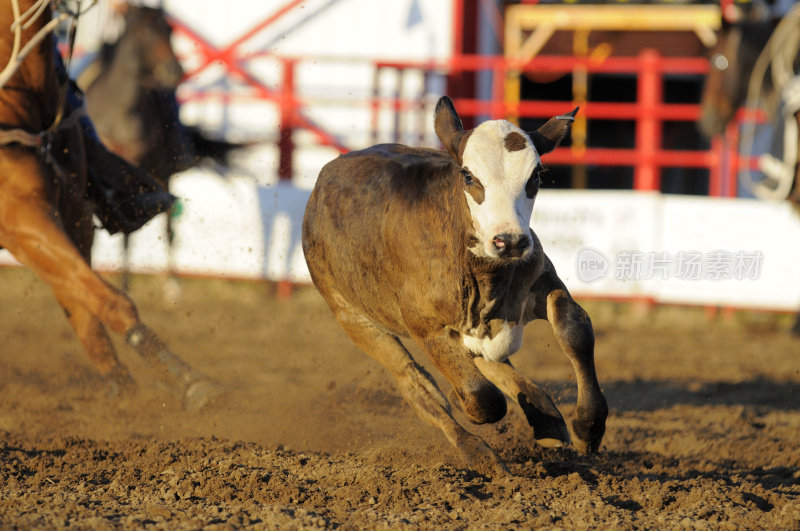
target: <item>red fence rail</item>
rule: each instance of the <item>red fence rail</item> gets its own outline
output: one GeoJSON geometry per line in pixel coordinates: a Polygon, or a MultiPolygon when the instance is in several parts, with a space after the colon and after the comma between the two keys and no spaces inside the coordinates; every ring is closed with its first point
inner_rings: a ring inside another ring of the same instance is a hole
{"type": "MultiPolygon", "coordinates": [[[[660,189],[660,170],[669,166],[709,169],[709,196],[736,196],[736,176],[740,163],[738,155],[738,127],[731,126],[724,137],[713,139],[709,150],[667,150],[662,147],[662,126],[665,121],[696,121],[700,115],[700,104],[664,103],[663,84],[666,76],[677,74],[705,74],[708,70],[707,59],[665,57],[652,50],[645,50],[636,57],[608,57],[602,60],[569,56],[539,56],[523,63],[499,56],[459,55],[440,61],[374,61],[375,81],[369,105],[373,114],[373,136],[377,138],[377,114],[388,107],[395,113],[397,122],[401,113],[421,110],[421,100],[402,100],[399,91],[391,97],[381,97],[377,85],[379,71],[392,68],[401,72],[412,71],[449,76],[468,71],[491,71],[493,75],[493,93],[490,101],[462,98],[454,102],[462,115],[473,116],[543,118],[562,113],[573,101],[528,101],[510,102],[505,99],[505,81],[510,72],[526,72],[568,74],[580,67],[590,74],[631,74],[637,78],[637,102],[580,102],[582,115],[588,120],[628,120],[636,122],[635,144],[633,148],[559,148],[547,156],[550,164],[628,166],[634,167],[634,189],[646,191],[660,189]]],[[[202,66],[189,74],[197,73],[213,62],[222,62],[231,76],[252,89],[247,97],[266,100],[278,106],[280,119],[279,130],[280,178],[292,178],[293,133],[297,128],[311,131],[320,143],[344,152],[349,149],[335,134],[309,119],[304,109],[314,101],[306,101],[297,94],[295,83],[297,64],[318,59],[309,57],[282,57],[251,53],[246,57],[238,56],[238,47],[247,40],[243,37],[226,47],[217,48],[179,21],[173,20],[176,30],[195,41],[203,58],[202,66]],[[281,63],[282,78],[278,88],[267,86],[248,70],[247,61],[267,56],[281,63]]],[[[218,96],[229,102],[229,95],[199,93],[189,94],[188,101],[218,96]]]]}
{"type": "MultiPolygon", "coordinates": [[[[728,160],[731,168],[738,168],[737,150],[725,147],[738,145],[734,139],[713,139],[710,150],[667,150],[662,147],[662,125],[666,120],[695,122],[700,116],[700,105],[668,103],[663,102],[663,83],[666,76],[672,74],[705,74],[708,70],[708,61],[703,58],[682,58],[664,57],[653,50],[645,50],[637,57],[609,57],[601,61],[569,56],[539,56],[523,64],[516,64],[503,58],[497,58],[492,62],[470,57],[462,58],[455,57],[450,61],[455,70],[491,66],[496,77],[503,76],[511,69],[541,73],[571,73],[577,68],[583,68],[590,74],[631,74],[637,77],[637,102],[581,102],[581,112],[586,119],[629,120],[636,122],[635,146],[630,149],[588,147],[584,149],[559,148],[547,156],[551,164],[630,166],[634,167],[634,188],[638,190],[660,190],[660,168],[673,167],[705,168],[709,170],[709,196],[736,196],[736,172],[732,171],[723,176],[723,160],[728,160]]],[[[564,112],[566,106],[575,102],[534,101],[506,102],[500,88],[495,85],[492,103],[473,100],[460,100],[455,103],[459,111],[468,114],[488,114],[495,117],[514,116],[533,118],[544,118],[564,112]]],[[[735,135],[735,128],[731,128],[727,136],[735,135]]]]}
{"type": "MultiPolygon", "coordinates": [[[[405,63],[396,61],[377,63],[376,68],[439,70],[451,75],[464,71],[490,70],[494,74],[493,95],[490,101],[462,98],[455,101],[460,113],[469,116],[487,115],[496,118],[518,117],[527,118],[544,118],[563,113],[568,106],[577,103],[570,101],[526,101],[512,102],[505,100],[504,83],[509,71],[566,74],[580,68],[591,74],[631,74],[637,77],[637,102],[608,102],[596,101],[580,102],[582,115],[588,120],[630,120],[636,123],[635,147],[628,149],[606,148],[558,148],[548,156],[548,163],[555,164],[613,166],[630,166],[634,168],[634,189],[646,191],[660,189],[660,169],[671,167],[709,169],[709,195],[734,197],[737,192],[737,171],[745,161],[740,161],[738,151],[738,123],[733,123],[722,137],[713,138],[709,150],[669,150],[662,147],[662,126],[665,121],[695,122],[701,115],[700,103],[664,103],[663,84],[666,76],[677,74],[706,74],[709,68],[707,59],[698,57],[665,57],[652,50],[644,50],[638,57],[607,57],[601,61],[573,56],[538,56],[522,64],[506,58],[468,55],[455,56],[444,62],[405,63]]],[[[393,100],[391,104],[398,112],[412,107],[393,100]]],[[[377,112],[381,103],[373,101],[373,113],[377,112]]]]}

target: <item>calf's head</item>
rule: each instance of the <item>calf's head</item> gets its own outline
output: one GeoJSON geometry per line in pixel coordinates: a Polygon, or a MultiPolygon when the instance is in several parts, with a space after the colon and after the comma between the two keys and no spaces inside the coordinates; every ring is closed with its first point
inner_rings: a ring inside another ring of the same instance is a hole
{"type": "Polygon", "coordinates": [[[459,173],[472,221],[476,244],[469,248],[475,255],[491,259],[525,260],[533,254],[533,244],[529,231],[531,214],[540,183],[541,162],[540,156],[553,150],[568,132],[578,108],[567,114],[552,118],[530,136],[514,124],[504,120],[487,121],[471,130],[465,131],[450,99],[445,96],[440,99],[435,110],[435,130],[439,139],[460,167],[459,173]]]}

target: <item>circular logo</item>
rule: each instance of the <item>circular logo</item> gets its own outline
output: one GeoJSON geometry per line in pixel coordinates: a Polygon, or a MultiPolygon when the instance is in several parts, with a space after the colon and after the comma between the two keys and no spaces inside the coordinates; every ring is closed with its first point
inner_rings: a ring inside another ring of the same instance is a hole
{"type": "Polygon", "coordinates": [[[608,272],[609,266],[609,261],[600,251],[590,248],[582,248],[578,254],[576,264],[577,274],[580,280],[584,282],[589,283],[599,280],[605,277],[608,272]]]}

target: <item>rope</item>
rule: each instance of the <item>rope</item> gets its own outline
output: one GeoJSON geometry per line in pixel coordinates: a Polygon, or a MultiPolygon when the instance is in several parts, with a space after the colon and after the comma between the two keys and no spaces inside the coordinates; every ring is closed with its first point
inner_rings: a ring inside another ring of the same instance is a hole
{"type": "Polygon", "coordinates": [[[55,29],[60,23],[71,16],[66,13],[61,13],[46,24],[20,49],[21,39],[23,29],[27,29],[41,17],[51,0],[36,0],[25,13],[20,14],[19,4],[18,0],[10,0],[15,19],[10,28],[14,33],[14,43],[8,63],[0,74],[0,89],[15,74],[26,57],[42,39],[55,29]]]}
{"type": "Polygon", "coordinates": [[[0,130],[0,146],[15,143],[30,147],[41,147],[44,143],[44,133],[33,134],[20,129],[13,129],[9,130],[0,130]]]}
{"type": "MultiPolygon", "coordinates": [[[[33,133],[20,129],[0,129],[0,146],[16,143],[29,147],[43,148],[48,142],[48,140],[52,132],[48,130],[37,133],[33,133]]],[[[66,119],[63,119],[60,124],[60,128],[67,129],[74,127],[86,113],[85,106],[73,109],[66,119]]]]}
{"type": "MultiPolygon", "coordinates": [[[[776,27],[754,65],[748,84],[746,104],[748,116],[752,116],[762,100],[761,92],[769,68],[773,87],[778,92],[785,105],[780,116],[784,119],[784,156],[782,161],[768,154],[759,158],[759,167],[768,178],[776,183],[774,189],[754,180],[749,169],[745,169],[746,179],[744,183],[757,198],[769,200],[782,200],[787,198],[791,190],[795,177],[795,165],[797,161],[798,139],[797,123],[794,115],[800,108],[797,93],[798,87],[794,65],[800,51],[800,4],[797,4],[784,16],[776,27]]],[[[755,133],[755,119],[743,122],[742,135],[743,156],[748,159],[752,156],[755,133]]]]}
{"type": "Polygon", "coordinates": [[[12,10],[15,21],[12,25],[12,30],[14,33],[14,40],[11,54],[7,65],[0,74],[0,89],[7,82],[16,70],[15,64],[18,56],[21,42],[21,29],[17,23],[21,19],[17,0],[11,0],[12,10]]]}
{"type": "Polygon", "coordinates": [[[64,62],[66,80],[63,81],[58,97],[57,106],[57,113],[53,122],[47,130],[49,132],[53,132],[57,131],[61,122],[62,121],[70,82],[69,77],[69,70],[72,58],[77,27],[78,15],[80,11],[81,0],[77,0],[77,14],[70,13],[70,23],[68,33],[68,38],[67,56],[64,62]]]}
{"type": "Polygon", "coordinates": [[[17,71],[28,54],[50,33],[54,31],[57,26],[68,19],[72,19],[74,26],[78,17],[90,9],[96,4],[98,0],[92,0],[89,6],[84,10],[80,10],[80,0],[75,11],[70,10],[63,6],[60,0],[35,0],[28,10],[21,14],[19,7],[19,0],[10,0],[15,21],[11,24],[10,29],[14,34],[14,43],[8,63],[0,74],[0,88],[2,88],[17,71]],[[25,45],[20,50],[22,31],[28,29],[41,18],[50,2],[55,3],[56,7],[60,12],[35,33],[25,45]]]}
{"type": "MultiPolygon", "coordinates": [[[[18,0],[10,0],[15,19],[10,28],[14,33],[14,44],[9,61],[0,76],[0,89],[14,74],[30,51],[60,24],[64,20],[71,19],[69,31],[69,43],[66,64],[67,72],[73,49],[78,17],[87,11],[80,9],[82,0],[77,0],[77,10],[69,11],[60,0],[35,0],[25,13],[20,13],[18,0]],[[46,24],[20,49],[22,31],[28,29],[39,20],[51,2],[62,12],[46,24]]],[[[22,129],[14,129],[0,130],[0,146],[15,143],[30,147],[35,147],[43,151],[48,162],[54,162],[49,153],[49,146],[52,135],[61,128],[67,129],[74,126],[81,117],[85,115],[85,107],[76,108],[64,119],[66,100],[70,82],[68,78],[63,80],[58,96],[57,113],[53,123],[44,131],[37,133],[31,133],[22,129]]],[[[94,6],[98,0],[92,0],[87,10],[94,6]]]]}

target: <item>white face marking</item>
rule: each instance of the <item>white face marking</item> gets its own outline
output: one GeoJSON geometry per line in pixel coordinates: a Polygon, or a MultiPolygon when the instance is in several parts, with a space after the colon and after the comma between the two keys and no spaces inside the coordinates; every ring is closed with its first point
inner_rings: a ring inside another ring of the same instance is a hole
{"type": "Polygon", "coordinates": [[[462,335],[462,342],[469,351],[482,356],[489,361],[501,362],[519,350],[522,344],[524,324],[519,323],[512,327],[505,321],[500,331],[492,338],[487,336],[481,337],[465,334],[462,335]]]}
{"type": "MultiPolygon", "coordinates": [[[[484,200],[479,204],[465,191],[478,244],[470,249],[475,255],[492,258],[499,258],[497,249],[493,242],[495,236],[502,234],[528,235],[535,196],[528,198],[524,187],[541,159],[527,135],[518,127],[505,120],[496,120],[483,123],[473,130],[468,139],[463,154],[463,165],[484,186],[484,200]],[[519,133],[525,139],[525,147],[511,152],[503,145],[508,133],[519,133]]],[[[530,256],[533,250],[531,244],[523,254],[522,259],[530,256]]]]}

